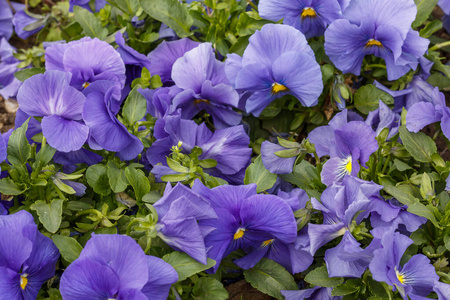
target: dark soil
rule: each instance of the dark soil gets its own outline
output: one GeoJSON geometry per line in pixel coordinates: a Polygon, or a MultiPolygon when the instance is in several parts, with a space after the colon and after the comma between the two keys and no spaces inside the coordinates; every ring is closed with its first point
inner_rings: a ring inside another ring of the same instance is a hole
{"type": "Polygon", "coordinates": [[[6,103],[4,99],[0,96],[0,129],[1,133],[6,133],[9,129],[14,128],[15,112],[12,112],[14,108],[13,109],[14,104],[6,103]],[[8,110],[7,108],[6,106],[8,106],[8,110]]]}

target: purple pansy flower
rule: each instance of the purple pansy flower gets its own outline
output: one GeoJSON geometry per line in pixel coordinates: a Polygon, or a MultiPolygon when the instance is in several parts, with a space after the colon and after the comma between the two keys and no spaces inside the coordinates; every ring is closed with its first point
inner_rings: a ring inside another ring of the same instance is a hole
{"type": "Polygon", "coordinates": [[[187,52],[191,50],[201,44],[199,42],[195,42],[187,38],[182,39],[170,42],[164,41],[156,48],[148,54],[148,58],[150,59],[151,65],[150,71],[152,75],[159,75],[163,84],[167,86],[168,85],[173,85],[174,83],[171,76],[172,68],[177,59],[181,57],[187,52]]]}
{"type": "Polygon", "coordinates": [[[58,150],[64,152],[79,150],[84,144],[88,137],[89,132],[89,128],[81,122],[82,118],[82,110],[86,99],[84,95],[76,89],[69,85],[72,76],[69,72],[53,71],[48,71],[43,74],[38,74],[33,76],[26,80],[20,88],[16,98],[22,111],[30,116],[43,117],[41,123],[43,135],[47,138],[49,145],[58,150]]]}
{"type": "Polygon", "coordinates": [[[124,87],[126,78],[125,73],[125,66],[118,52],[109,44],[96,38],[85,37],[79,40],[73,41],[66,44],[59,44],[49,47],[46,51],[45,57],[47,70],[56,70],[67,71],[72,73],[71,85],[75,87],[79,90],[86,88],[90,84],[98,80],[106,80],[113,81],[119,86],[120,90],[124,87]]]}
{"type": "Polygon", "coordinates": [[[287,300],[341,300],[343,296],[332,296],[331,294],[332,288],[328,287],[325,287],[316,286],[312,288],[297,291],[283,290],[282,289],[281,293],[285,298],[287,300]]]}
{"type": "Polygon", "coordinates": [[[297,227],[291,207],[282,199],[273,195],[256,194],[256,184],[237,186],[229,186],[225,185],[210,189],[206,188],[199,180],[195,180],[192,190],[207,199],[217,213],[218,219],[200,220],[199,224],[203,226],[209,226],[215,229],[205,237],[205,245],[207,249],[207,255],[217,262],[211,271],[215,272],[219,266],[222,259],[232,252],[238,249],[246,249],[256,247],[265,242],[269,244],[273,240],[278,240],[287,244],[295,242],[297,234],[297,227]]]}
{"type": "Polygon", "coordinates": [[[275,154],[275,152],[288,150],[287,149],[277,144],[272,143],[268,141],[264,141],[261,145],[261,158],[264,165],[266,169],[268,169],[271,173],[278,174],[288,174],[292,173],[293,169],[297,156],[286,158],[280,157],[275,154]]]}
{"type": "Polygon", "coordinates": [[[40,21],[40,20],[33,17],[28,14],[25,10],[26,9],[21,9],[23,10],[20,10],[15,13],[12,21],[15,28],[15,31],[17,35],[18,36],[22,39],[26,39],[32,35],[38,32],[44,28],[45,24],[42,25],[32,30],[25,30],[25,27],[34,23],[40,21]]]}
{"type": "Polygon", "coordinates": [[[5,38],[0,38],[0,95],[6,99],[16,97],[18,90],[22,83],[13,74],[18,71],[17,67],[20,61],[16,59],[13,55],[15,52],[15,48],[11,46],[5,38]]]}
{"type": "Polygon", "coordinates": [[[44,283],[55,275],[56,263],[59,257],[59,251],[50,239],[39,232],[31,214],[25,211],[20,211],[12,215],[4,216],[0,216],[0,275],[0,294],[3,299],[17,299],[32,300],[37,298],[37,295],[43,283],[44,283]]]}
{"type": "Polygon", "coordinates": [[[450,295],[450,284],[443,283],[436,280],[434,284],[434,288],[433,289],[436,293],[438,295],[438,299],[441,300],[447,300],[448,295],[450,295]]]}
{"type": "Polygon", "coordinates": [[[378,281],[387,283],[399,291],[403,299],[407,300],[409,295],[413,299],[414,296],[420,296],[425,297],[433,291],[434,282],[439,279],[433,266],[428,258],[421,254],[413,255],[404,266],[400,266],[400,261],[407,247],[413,243],[413,240],[397,232],[395,233],[388,231],[381,237],[381,248],[374,251],[374,256],[369,266],[373,278],[378,281]]]}
{"type": "Polygon", "coordinates": [[[166,243],[176,250],[185,252],[193,258],[202,263],[207,264],[206,248],[204,242],[204,237],[209,233],[207,228],[198,225],[198,220],[213,219],[218,218],[210,203],[204,199],[187,187],[179,183],[173,188],[170,183],[167,183],[163,197],[157,201],[154,205],[159,217],[156,227],[159,237],[166,243]]]}
{"type": "Polygon", "coordinates": [[[182,90],[176,86],[172,86],[170,87],[161,87],[153,90],[149,89],[140,89],[138,90],[141,94],[147,101],[147,112],[152,116],[157,119],[162,118],[168,114],[171,110],[170,106],[174,97],[184,90],[182,90]]]}
{"type": "Polygon", "coordinates": [[[370,261],[371,254],[373,247],[362,249],[359,244],[349,231],[353,221],[359,224],[367,214],[371,203],[374,199],[379,197],[379,191],[383,188],[372,182],[368,182],[346,175],[341,184],[335,182],[324,191],[321,198],[321,202],[314,198],[310,199],[314,209],[322,211],[324,219],[323,224],[309,224],[308,229],[311,245],[311,252],[312,256],[321,247],[330,241],[340,236],[345,235],[338,246],[327,250],[325,254],[325,258],[330,276],[360,277],[367,267],[370,261]],[[352,257],[351,261],[348,257],[352,257]]]}
{"type": "Polygon", "coordinates": [[[317,154],[321,157],[327,155],[331,158],[324,164],[321,176],[323,184],[329,185],[335,181],[340,181],[347,174],[354,176],[358,174],[360,167],[358,160],[364,168],[370,156],[374,152],[378,149],[378,144],[376,140],[376,134],[370,126],[361,121],[348,121],[349,112],[345,109],[336,115],[329,123],[329,125],[319,127],[315,129],[309,134],[308,138],[315,146],[317,154]]]}
{"type": "Polygon", "coordinates": [[[72,263],[61,276],[60,287],[61,296],[66,300],[91,299],[131,299],[142,300],[153,299],[162,300],[168,297],[170,286],[178,280],[178,275],[173,267],[159,258],[146,255],[140,246],[130,237],[123,235],[98,235],[94,234],[81,252],[79,258],[72,263]]]}
{"type": "Polygon", "coordinates": [[[86,96],[86,102],[83,108],[83,118],[90,131],[91,136],[89,141],[90,145],[94,144],[95,149],[97,145],[106,150],[111,151],[118,152],[119,157],[125,160],[130,160],[135,158],[142,151],[144,147],[141,141],[135,136],[128,132],[125,126],[115,117],[119,110],[121,102],[119,97],[120,91],[117,85],[112,81],[107,81],[101,80],[95,82],[87,87],[83,92],[86,96]]]}
{"type": "Polygon", "coordinates": [[[168,116],[162,119],[165,123],[163,132],[155,133],[157,139],[147,151],[146,155],[149,162],[155,167],[159,162],[167,166],[166,157],[170,155],[172,146],[176,146],[181,142],[182,153],[190,153],[192,149],[196,146],[200,147],[203,151],[199,158],[200,160],[207,159],[213,159],[217,161],[217,165],[213,168],[205,169],[206,172],[214,176],[221,177],[231,176],[238,183],[243,181],[243,177],[240,171],[244,171],[249,162],[252,151],[249,147],[249,138],[242,126],[236,126],[217,130],[213,133],[208,129],[204,123],[197,125],[194,121],[181,119],[180,116],[168,116]]]}
{"type": "Polygon", "coordinates": [[[261,17],[269,20],[276,21],[283,19],[283,24],[292,26],[299,30],[305,35],[307,39],[317,36],[323,35],[326,27],[333,21],[341,17],[340,16],[341,8],[337,0],[261,0],[258,5],[258,10],[261,17]]]}
{"type": "Polygon", "coordinates": [[[346,73],[360,74],[361,67],[364,56],[372,54],[385,60],[389,80],[396,80],[412,69],[416,69],[419,63],[419,58],[423,56],[428,47],[429,41],[419,36],[418,32],[411,30],[411,24],[415,18],[417,10],[414,0],[400,0],[396,1],[384,0],[374,1],[352,0],[343,13],[343,18],[332,22],[325,32],[325,51],[336,67],[346,73]]]}
{"type": "Polygon", "coordinates": [[[313,52],[302,33],[291,26],[276,24],[268,24],[263,26],[261,30],[256,32],[250,37],[248,45],[242,57],[235,54],[228,55],[225,71],[228,78],[233,87],[241,91],[246,91],[254,93],[246,100],[245,108],[247,112],[257,116],[275,99],[287,94],[294,96],[305,106],[312,106],[316,105],[323,88],[321,71],[313,52]]]}
{"type": "Polygon", "coordinates": [[[389,129],[389,133],[387,137],[389,139],[399,132],[398,131],[400,124],[400,116],[398,113],[394,113],[383,101],[379,100],[379,108],[373,111],[369,112],[369,113],[365,121],[365,123],[371,126],[375,130],[377,137],[385,127],[389,129]]]}
{"type": "Polygon", "coordinates": [[[210,114],[215,127],[219,129],[237,125],[241,122],[242,116],[233,110],[233,107],[237,107],[239,102],[239,95],[228,83],[224,70],[225,64],[215,58],[215,55],[210,43],[204,43],[187,52],[173,64],[172,73],[172,79],[178,88],[182,88],[184,91],[176,95],[173,100],[173,110],[181,108],[181,116],[186,119],[190,119],[203,110],[210,114]]]}
{"type": "Polygon", "coordinates": [[[4,38],[7,40],[9,40],[13,33],[13,27],[12,22],[13,14],[7,0],[0,0],[0,38],[4,38]]]}
{"type": "Polygon", "coordinates": [[[151,69],[151,64],[149,58],[143,54],[138,52],[129,46],[125,44],[124,38],[119,31],[115,36],[115,40],[118,46],[119,46],[116,50],[120,55],[126,67],[126,83],[127,85],[131,84],[134,79],[141,77],[142,68],[151,69]]]}

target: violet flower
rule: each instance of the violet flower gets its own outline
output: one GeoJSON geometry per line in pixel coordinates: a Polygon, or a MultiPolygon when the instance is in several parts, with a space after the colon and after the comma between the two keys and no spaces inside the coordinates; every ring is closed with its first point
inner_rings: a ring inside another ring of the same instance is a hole
{"type": "Polygon", "coordinates": [[[244,171],[249,162],[252,151],[249,147],[249,138],[242,126],[236,126],[217,130],[213,133],[208,129],[204,123],[197,125],[194,121],[181,119],[180,116],[168,116],[161,120],[165,121],[164,131],[154,134],[158,138],[147,151],[146,156],[149,162],[155,167],[159,162],[166,166],[166,157],[170,155],[172,146],[176,146],[181,142],[182,153],[188,154],[196,146],[200,147],[203,151],[199,158],[200,160],[207,159],[213,159],[217,161],[217,165],[213,168],[204,169],[204,171],[214,176],[222,177],[231,176],[238,183],[243,181],[243,177],[239,172],[244,171]]]}
{"type": "Polygon", "coordinates": [[[176,86],[172,86],[170,87],[161,87],[153,90],[149,89],[140,89],[138,90],[141,94],[147,101],[147,112],[153,117],[158,119],[162,118],[168,114],[171,110],[170,106],[171,106],[173,98],[181,92],[184,91],[176,86]]]}
{"type": "Polygon", "coordinates": [[[187,187],[179,183],[173,188],[168,182],[163,196],[153,205],[158,213],[158,222],[156,226],[159,237],[167,244],[178,251],[182,251],[203,264],[207,264],[207,259],[204,238],[209,232],[207,228],[200,226],[197,221],[218,218],[210,203],[204,199],[187,187]]]}
{"type": "Polygon", "coordinates": [[[433,290],[435,291],[438,296],[438,300],[444,300],[448,299],[448,295],[450,295],[450,284],[443,283],[436,280],[434,284],[433,290]]]}
{"type": "Polygon", "coordinates": [[[13,74],[18,71],[17,65],[21,62],[12,55],[15,53],[15,48],[11,46],[5,38],[0,38],[0,95],[5,99],[7,99],[16,97],[18,90],[22,83],[13,74]]]}
{"type": "Polygon", "coordinates": [[[124,86],[126,78],[125,73],[125,66],[118,52],[109,44],[96,38],[84,37],[84,38],[64,44],[53,45],[46,50],[45,57],[47,70],[56,70],[67,71],[72,73],[71,85],[80,90],[82,90],[97,80],[107,80],[115,82],[121,90],[124,86]]]}
{"type": "Polygon", "coordinates": [[[178,280],[178,275],[173,267],[159,258],[146,255],[140,246],[130,237],[123,235],[93,235],[80,254],[79,258],[67,267],[61,278],[60,285],[61,296],[66,300],[93,299],[130,299],[143,300],[150,299],[163,300],[167,298],[171,285],[178,280]]]}
{"type": "Polygon", "coordinates": [[[249,39],[249,43],[242,57],[235,54],[228,55],[225,71],[232,86],[240,91],[246,91],[254,93],[246,100],[245,108],[247,112],[257,116],[274,100],[288,94],[296,97],[303,106],[312,106],[316,105],[323,88],[321,71],[313,52],[302,33],[291,26],[276,24],[265,24],[260,31],[255,32],[249,39]]]}
{"type": "Polygon", "coordinates": [[[369,266],[373,279],[387,284],[393,286],[394,290],[398,290],[403,299],[408,300],[408,296],[412,297],[419,296],[425,297],[433,291],[434,282],[439,279],[433,266],[428,258],[421,254],[413,255],[404,266],[400,266],[400,261],[407,247],[413,243],[413,240],[397,232],[395,233],[387,231],[381,239],[381,248],[374,251],[374,256],[369,266]]]}
{"type": "Polygon", "coordinates": [[[98,149],[97,145],[101,148],[109,151],[118,152],[119,157],[124,160],[130,160],[135,158],[142,151],[144,147],[141,141],[136,136],[132,135],[120,121],[115,117],[119,110],[121,102],[119,97],[120,91],[117,85],[112,81],[99,80],[88,86],[83,92],[86,96],[86,102],[83,108],[83,118],[90,131],[91,136],[89,143],[93,149],[98,149]]]}
{"type": "Polygon", "coordinates": [[[328,287],[328,288],[324,287],[316,286],[315,287],[308,289],[301,290],[297,291],[281,290],[281,294],[285,297],[286,300],[341,300],[343,296],[332,296],[331,294],[332,288],[328,287]]]}
{"type": "Polygon", "coordinates": [[[261,17],[275,22],[283,19],[283,24],[295,27],[303,33],[307,39],[317,36],[322,36],[327,26],[333,21],[340,18],[341,8],[337,0],[261,0],[258,5],[258,10],[261,17]]]}
{"type": "MultiPolygon", "coordinates": [[[[73,12],[73,7],[75,6],[79,6],[92,12],[92,11],[89,5],[90,0],[69,0],[69,12],[73,12]]],[[[104,7],[107,3],[107,1],[105,0],[95,0],[95,11],[97,12],[104,7]]]]}
{"type": "Polygon", "coordinates": [[[12,22],[13,14],[7,0],[0,0],[0,38],[5,38],[6,40],[10,39],[13,33],[13,27],[12,22]]]}
{"type": "Polygon", "coordinates": [[[182,88],[184,91],[176,95],[173,100],[173,110],[181,108],[181,116],[185,119],[190,119],[203,110],[211,115],[214,125],[218,129],[234,126],[240,123],[242,116],[233,110],[233,107],[237,107],[239,102],[239,95],[228,83],[224,70],[225,64],[215,58],[215,55],[210,43],[204,43],[187,52],[173,64],[172,73],[172,79],[178,88],[182,88]]]}
{"type": "Polygon", "coordinates": [[[67,72],[63,72],[55,70],[35,75],[26,80],[20,88],[16,98],[22,111],[31,116],[43,117],[41,123],[43,135],[47,138],[49,145],[58,150],[64,152],[79,150],[84,144],[88,137],[89,128],[81,122],[83,105],[86,99],[84,95],[73,87],[69,85],[72,75],[67,72]]]}
{"type": "Polygon", "coordinates": [[[266,169],[268,169],[271,173],[278,174],[288,174],[292,173],[295,162],[297,158],[297,155],[288,158],[278,157],[275,153],[279,151],[284,151],[289,150],[278,144],[275,144],[268,141],[264,141],[261,145],[261,158],[264,165],[266,169]]]}
{"type": "Polygon", "coordinates": [[[418,10],[413,0],[401,0],[397,1],[383,0],[378,1],[352,0],[343,13],[343,19],[334,20],[325,32],[325,51],[336,67],[345,73],[360,74],[363,58],[367,55],[374,55],[385,60],[389,80],[396,80],[412,69],[416,69],[419,63],[418,59],[424,55],[430,41],[419,36],[418,32],[412,30],[411,26],[418,10]]]}
{"type": "Polygon", "coordinates": [[[278,240],[287,244],[294,242],[297,235],[297,227],[292,210],[288,204],[282,199],[273,195],[256,194],[256,184],[237,186],[231,186],[225,185],[210,189],[205,186],[198,180],[196,180],[192,189],[208,201],[212,206],[217,214],[218,219],[200,220],[199,225],[213,227],[215,229],[205,237],[205,245],[207,249],[207,255],[216,261],[216,265],[212,269],[213,272],[217,271],[222,259],[235,250],[257,247],[263,243],[270,244],[272,240],[278,240]]]}
{"type": "Polygon", "coordinates": [[[27,14],[27,12],[23,9],[21,10],[20,10],[15,13],[12,21],[15,28],[15,31],[17,35],[18,36],[22,39],[26,39],[36,33],[43,29],[45,25],[45,23],[42,25],[32,30],[25,30],[25,27],[34,23],[42,21],[39,19],[37,19],[27,14]]]}
{"type": "Polygon", "coordinates": [[[389,139],[393,137],[397,133],[400,125],[400,121],[401,117],[398,113],[394,113],[383,101],[379,100],[379,108],[374,111],[370,111],[365,121],[365,123],[371,126],[375,130],[377,137],[384,128],[388,128],[389,132],[387,138],[389,139]]]}
{"type": "Polygon", "coordinates": [[[348,122],[348,113],[346,109],[336,115],[329,123],[329,125],[319,127],[315,129],[309,134],[308,139],[315,145],[316,151],[319,157],[329,155],[330,159],[324,164],[321,175],[323,184],[329,185],[336,181],[340,181],[346,175],[357,176],[360,169],[359,160],[363,168],[369,159],[370,155],[378,149],[378,144],[376,140],[376,134],[370,126],[361,121],[352,121],[348,122]]]}
{"type": "Polygon", "coordinates": [[[44,283],[55,275],[56,264],[59,257],[59,252],[57,248],[50,239],[39,232],[35,223],[32,215],[26,211],[20,211],[12,215],[0,216],[0,275],[0,293],[3,299],[20,299],[31,300],[36,299],[39,291],[41,287],[44,283]]]}
{"type": "Polygon", "coordinates": [[[174,83],[171,76],[172,67],[176,60],[181,57],[187,52],[201,44],[191,40],[187,38],[182,39],[170,42],[163,41],[161,44],[148,54],[151,64],[150,71],[152,75],[159,75],[163,84],[167,86],[173,85],[174,83]]]}

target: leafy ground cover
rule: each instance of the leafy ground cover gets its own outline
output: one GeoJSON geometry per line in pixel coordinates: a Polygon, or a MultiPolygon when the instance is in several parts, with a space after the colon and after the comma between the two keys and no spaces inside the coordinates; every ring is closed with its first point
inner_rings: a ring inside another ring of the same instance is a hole
{"type": "Polygon", "coordinates": [[[0,82],[2,134],[0,140],[0,294],[2,299],[407,299],[450,299],[450,161],[449,52],[450,2],[445,0],[266,0],[252,1],[220,0],[190,1],[166,0],[66,1],[32,0],[22,3],[0,0],[0,82]]]}

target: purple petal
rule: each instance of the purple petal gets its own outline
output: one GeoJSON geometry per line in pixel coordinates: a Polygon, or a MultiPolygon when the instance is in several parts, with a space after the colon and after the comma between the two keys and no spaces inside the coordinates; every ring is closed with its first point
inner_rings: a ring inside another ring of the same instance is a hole
{"type": "Polygon", "coordinates": [[[171,285],[178,281],[178,275],[174,268],[170,265],[161,259],[153,256],[147,256],[147,260],[149,273],[149,279],[145,286],[140,290],[150,299],[159,300],[163,300],[167,299],[171,285]]]}
{"type": "Polygon", "coordinates": [[[268,141],[264,141],[261,146],[261,158],[264,165],[266,169],[268,169],[271,173],[280,174],[288,174],[292,173],[294,164],[297,157],[286,158],[278,157],[274,152],[286,150],[286,148],[276,144],[274,144],[268,141]]]}
{"type": "Polygon", "coordinates": [[[84,144],[88,137],[89,132],[89,128],[87,126],[76,121],[69,120],[59,116],[55,115],[50,115],[42,119],[42,130],[43,134],[47,139],[49,145],[58,150],[62,152],[66,152],[79,150],[84,144]]]}
{"type": "Polygon", "coordinates": [[[330,126],[322,126],[316,128],[312,131],[309,133],[308,138],[310,142],[314,144],[317,153],[319,157],[330,155],[330,146],[334,144],[335,142],[334,131],[332,127],[330,126]]]}
{"type": "Polygon", "coordinates": [[[436,109],[435,105],[431,103],[427,102],[419,102],[410,107],[407,114],[406,119],[406,125],[408,130],[412,132],[418,132],[427,125],[440,121],[442,118],[442,112],[436,109]]]}
{"type": "Polygon", "coordinates": [[[31,241],[19,232],[15,230],[8,228],[2,228],[0,231],[0,241],[2,241],[0,244],[0,265],[19,273],[24,263],[29,257],[31,253],[33,245],[31,241]]]}
{"type": "Polygon", "coordinates": [[[324,245],[338,237],[344,234],[346,230],[344,223],[338,223],[336,224],[329,224],[331,225],[325,224],[320,225],[314,224],[308,224],[308,234],[310,238],[311,247],[310,250],[311,255],[314,255],[316,251],[324,245]]]}
{"type": "MultiPolygon", "coordinates": [[[[0,278],[0,293],[4,299],[23,299],[22,297],[20,283],[20,274],[4,266],[0,266],[0,274],[3,274],[0,278]]],[[[1,26],[1,21],[0,24],[1,26]]]]}

